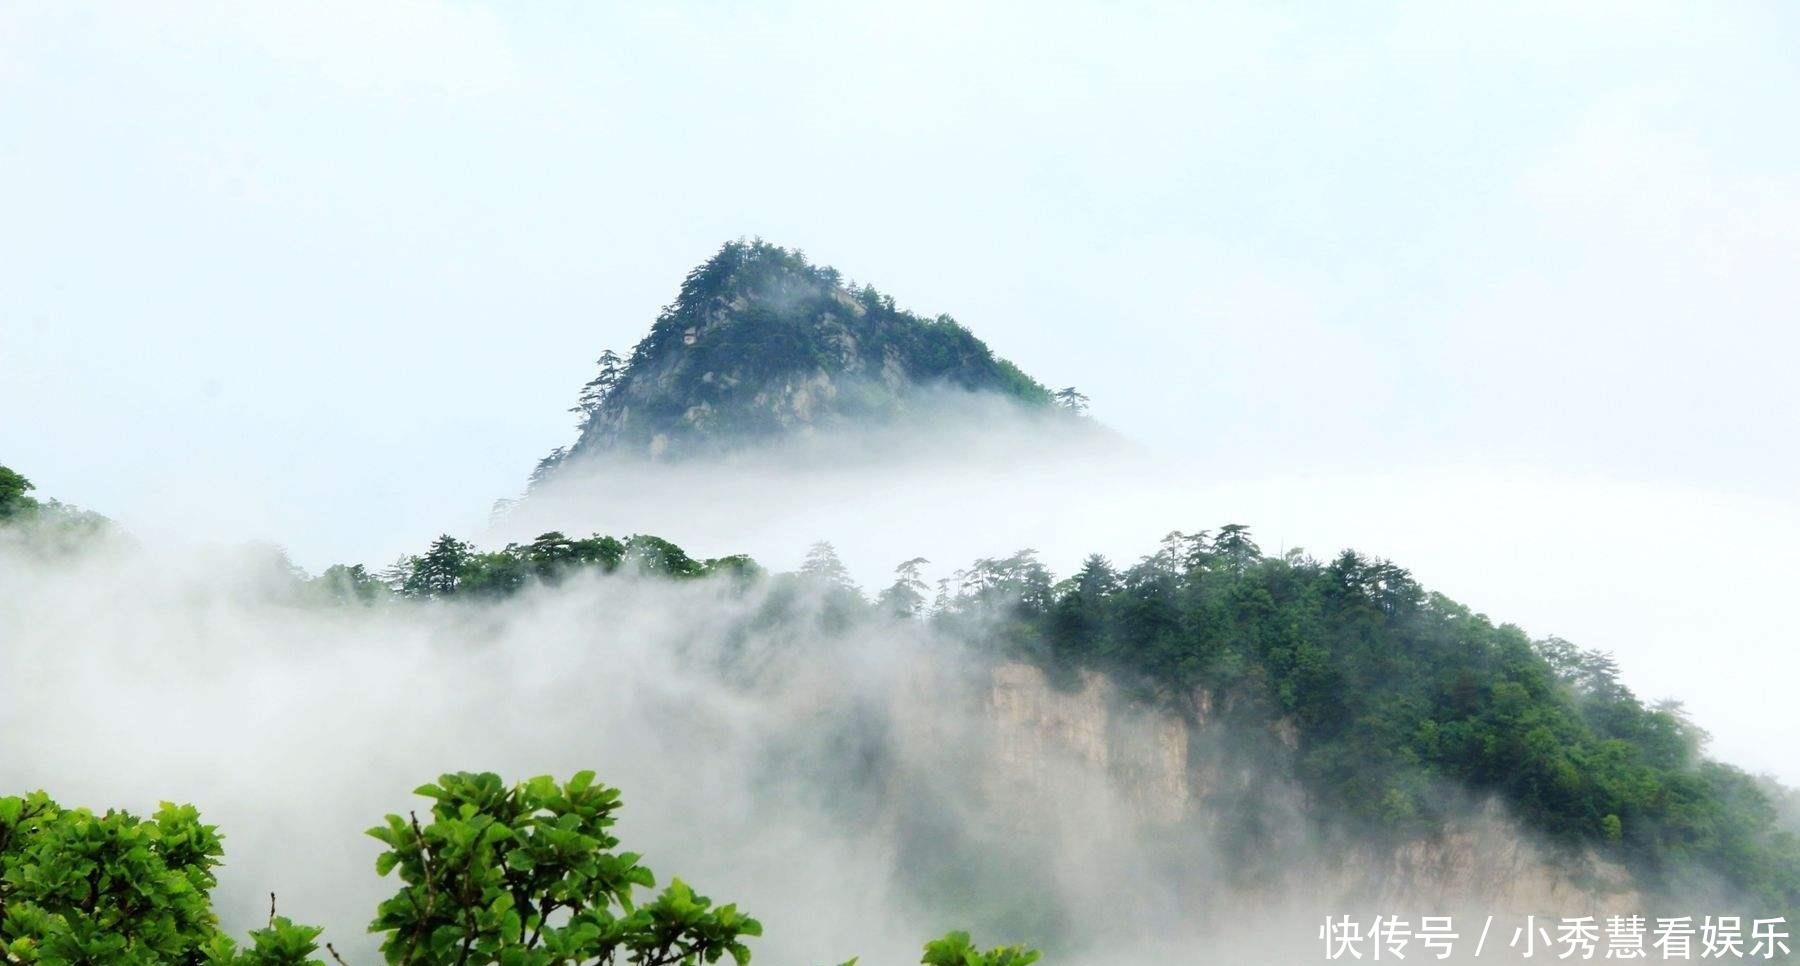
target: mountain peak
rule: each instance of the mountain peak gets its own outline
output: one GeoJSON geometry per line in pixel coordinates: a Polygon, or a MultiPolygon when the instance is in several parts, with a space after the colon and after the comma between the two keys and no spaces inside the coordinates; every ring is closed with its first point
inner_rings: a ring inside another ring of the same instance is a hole
{"type": "Polygon", "coordinates": [[[659,458],[785,434],[900,417],[920,392],[936,388],[996,394],[1030,407],[1050,407],[1056,397],[946,314],[927,319],[898,308],[893,299],[868,286],[848,286],[835,268],[813,265],[800,253],[762,240],[730,241],[685,277],[676,300],[666,307],[628,357],[602,355],[599,375],[586,386],[576,410],[583,415],[580,436],[571,448],[551,455],[540,468],[538,478],[568,457],[615,451],[659,458]]]}

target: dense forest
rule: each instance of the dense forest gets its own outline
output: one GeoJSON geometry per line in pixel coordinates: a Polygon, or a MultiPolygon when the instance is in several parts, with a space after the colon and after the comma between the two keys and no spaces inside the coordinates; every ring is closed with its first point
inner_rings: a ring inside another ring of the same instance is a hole
{"type": "Polygon", "coordinates": [[[1756,777],[1704,756],[1705,735],[1672,701],[1648,706],[1620,682],[1614,659],[1556,638],[1537,640],[1423,588],[1402,567],[1347,551],[1325,563],[1293,550],[1280,558],[1263,555],[1244,526],[1227,525],[1215,533],[1173,533],[1149,556],[1125,569],[1091,556],[1075,574],[1059,580],[1029,552],[979,562],[930,588],[920,577],[921,559],[900,565],[894,583],[870,599],[853,586],[828,544],[816,545],[798,574],[767,575],[745,556],[698,560],[655,536],[568,538],[556,532],[485,554],[448,535],[376,577],[357,567],[333,567],[313,583],[324,594],[350,601],[384,596],[476,599],[512,593],[533,582],[555,582],[586,567],[609,573],[622,567],[678,578],[772,579],[822,587],[841,614],[874,610],[930,621],[996,655],[1030,660],[1057,672],[1100,669],[1150,699],[1180,704],[1196,687],[1236,698],[1241,716],[1292,723],[1298,734],[1297,768],[1319,810],[1362,831],[1399,839],[1438,830],[1459,805],[1446,788],[1499,796],[1523,822],[1561,843],[1592,848],[1627,863],[1650,888],[1674,891],[1717,877],[1777,909],[1800,907],[1800,841],[1778,812],[1787,800],[1756,777]]]}
{"type": "Polygon", "coordinates": [[[1402,567],[1347,551],[1326,563],[1294,551],[1278,558],[1261,553],[1247,528],[1229,524],[1215,533],[1171,533],[1155,553],[1124,569],[1091,556],[1075,574],[1058,580],[1030,552],[980,561],[931,588],[920,576],[923,559],[901,564],[893,584],[871,597],[857,589],[827,543],[815,547],[797,574],[769,574],[744,555],[697,560],[671,542],[652,536],[571,538],[556,532],[486,553],[448,535],[377,574],[359,565],[333,567],[304,583],[307,593],[342,602],[497,599],[586,572],[629,571],[686,580],[711,576],[824,591],[840,622],[877,612],[927,621],[998,657],[1030,660],[1062,676],[1084,667],[1104,671],[1146,698],[1180,708],[1196,688],[1228,697],[1241,720],[1289,723],[1297,734],[1297,769],[1319,812],[1360,831],[1399,840],[1439,830],[1465,799],[1446,790],[1499,796],[1518,818],[1555,841],[1624,861],[1651,889],[1674,891],[1719,879],[1777,909],[1800,906],[1800,844],[1781,812],[1792,809],[1786,791],[1704,755],[1706,736],[1672,701],[1648,706],[1620,682],[1614,659],[1556,638],[1537,640],[1420,586],[1402,567]]]}
{"type": "Polygon", "coordinates": [[[1091,556],[1073,576],[1057,581],[1028,553],[981,562],[958,575],[956,595],[939,604],[935,620],[957,621],[970,601],[996,601],[1010,614],[1001,645],[1053,668],[1095,667],[1155,695],[1179,695],[1197,687],[1246,698],[1258,714],[1290,722],[1297,728],[1299,775],[1324,812],[1385,836],[1429,834],[1457,807],[1444,788],[1497,795],[1519,819],[1558,842],[1592,848],[1627,863],[1651,889],[1676,891],[1719,878],[1778,910],[1800,907],[1800,842],[1759,779],[1703,755],[1706,735],[1671,702],[1648,706],[1620,682],[1614,659],[1555,638],[1533,641],[1518,627],[1494,623],[1453,600],[1425,590],[1402,567],[1347,551],[1325,563],[1295,551],[1276,559],[1262,554],[1245,527],[1232,525],[1209,533],[1170,534],[1157,553],[1124,570],[1091,556]]]}

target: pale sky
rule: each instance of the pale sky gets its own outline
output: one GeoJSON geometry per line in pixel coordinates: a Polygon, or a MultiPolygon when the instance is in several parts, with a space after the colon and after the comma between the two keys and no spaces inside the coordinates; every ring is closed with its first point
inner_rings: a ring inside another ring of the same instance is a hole
{"type": "MultiPolygon", "coordinates": [[[[1082,387],[1102,421],[1243,491],[1266,479],[1356,480],[1356,494],[1385,492],[1369,480],[1481,480],[1480,493],[1526,493],[1504,512],[1440,487],[1429,524],[1384,530],[1397,508],[1376,496],[1294,515],[1290,546],[1352,538],[1498,617],[1618,650],[1647,691],[1680,692],[1699,660],[1725,657],[1756,691],[1746,700],[1723,675],[1695,703],[1757,717],[1716,731],[1768,768],[1784,765],[1768,735],[1800,739],[1800,719],[1780,697],[1794,682],[1791,537],[1800,534],[1800,402],[1792,385],[1800,291],[1800,12],[1786,4],[1243,5],[1159,4],[495,4],[338,0],[322,3],[8,4],[0,12],[0,457],[52,495],[105,512],[142,534],[277,541],[313,570],[335,560],[383,561],[441,531],[476,532],[494,498],[515,494],[536,458],[573,435],[568,407],[602,348],[629,349],[688,270],[728,238],[758,234],[878,286],[920,313],[949,312],[1045,383],[1082,387]],[[1643,615],[1702,590],[1673,623],[1643,615]]],[[[1223,522],[1206,507],[1145,532],[1223,522]]]]}

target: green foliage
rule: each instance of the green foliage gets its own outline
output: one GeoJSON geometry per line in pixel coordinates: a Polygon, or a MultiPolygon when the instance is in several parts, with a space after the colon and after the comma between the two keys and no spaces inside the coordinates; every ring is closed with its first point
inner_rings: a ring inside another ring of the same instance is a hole
{"type": "MultiPolygon", "coordinates": [[[[534,490],[549,480],[567,459],[569,454],[567,446],[558,446],[543,458],[538,461],[528,479],[527,492],[534,490]]],[[[585,429],[588,420],[584,419],[582,425],[585,429]]]]}
{"type": "Polygon", "coordinates": [[[299,925],[285,917],[271,916],[267,927],[250,931],[251,946],[245,950],[222,934],[217,934],[203,946],[204,962],[210,966],[302,966],[323,963],[313,955],[319,948],[317,940],[322,931],[319,927],[299,925]]]}
{"type": "Polygon", "coordinates": [[[251,948],[242,950],[218,930],[209,899],[222,849],[217,829],[201,822],[194,808],[164,803],[148,822],[120,810],[97,815],[85,809],[64,809],[40,791],[29,795],[0,798],[0,951],[9,962],[47,966],[205,963],[223,966],[295,966],[309,962],[318,930],[272,916],[267,928],[251,933],[251,948]]]}
{"type": "MultiPolygon", "coordinates": [[[[1297,552],[1265,558],[1246,527],[1230,524],[1213,533],[1171,533],[1155,553],[1123,571],[1098,555],[1058,582],[1030,551],[978,561],[941,583],[932,620],[990,650],[1044,664],[1061,681],[1078,667],[1105,670],[1141,694],[1188,695],[1198,688],[1231,697],[1242,723],[1292,734],[1294,766],[1323,813],[1376,833],[1405,837],[1433,833],[1457,806],[1442,793],[1448,786],[1498,796],[1524,822],[1558,842],[1596,848],[1632,864],[1651,884],[1673,887],[1714,874],[1781,909],[1800,905],[1800,839],[1792,827],[1793,804],[1754,778],[1703,756],[1704,734],[1673,704],[1646,705],[1619,681],[1616,661],[1553,637],[1539,642],[1420,587],[1404,569],[1348,551],[1326,565],[1297,552]]],[[[555,583],[581,571],[610,572],[627,564],[644,573],[686,580],[722,572],[749,581],[762,572],[745,556],[698,561],[667,540],[649,536],[573,540],[554,533],[486,555],[443,538],[403,576],[402,585],[442,588],[420,596],[504,596],[535,582],[555,583]],[[433,559],[459,561],[455,569],[418,570],[433,559]]],[[[818,619],[835,631],[875,614],[920,616],[926,608],[918,560],[908,561],[873,604],[862,598],[828,544],[818,544],[798,574],[775,581],[760,621],[791,618],[804,591],[823,592],[818,619]]]]}
{"type": "MultiPolygon", "coordinates": [[[[429,823],[393,814],[368,833],[388,847],[376,858],[376,873],[400,879],[400,891],[380,904],[369,930],[381,936],[383,956],[393,966],[575,966],[588,963],[681,966],[752,960],[745,940],[761,935],[761,924],[731,904],[717,905],[678,878],[644,903],[635,890],[655,888],[654,874],[612,834],[621,794],[582,771],[563,784],[543,775],[509,787],[495,774],[449,773],[415,791],[432,800],[429,823]]],[[[195,808],[164,803],[149,822],[118,811],[64,810],[41,791],[25,796],[0,797],[0,962],[36,966],[319,966],[320,930],[274,914],[242,947],[219,930],[210,899],[222,851],[217,828],[201,823],[195,808]]],[[[935,966],[1027,966],[1038,954],[1011,946],[980,953],[962,932],[928,944],[923,962],[935,966]]]]}
{"type": "Polygon", "coordinates": [[[0,523],[29,524],[35,537],[33,549],[40,552],[65,552],[75,550],[110,530],[111,524],[104,516],[52,499],[40,500],[30,495],[36,488],[30,480],[7,466],[0,465],[0,523]]]}
{"type": "Polygon", "coordinates": [[[919,616],[928,602],[925,593],[927,587],[921,575],[921,568],[930,562],[924,557],[915,557],[896,566],[894,583],[880,593],[877,600],[878,607],[894,616],[909,618],[919,616]]]}
{"type": "Polygon", "coordinates": [[[1027,966],[1040,960],[1039,952],[1020,946],[998,946],[984,952],[971,943],[969,934],[965,932],[954,932],[927,944],[921,963],[925,966],[1027,966]]]}
{"type": "Polygon", "coordinates": [[[616,851],[619,841],[612,833],[620,793],[594,781],[592,772],[581,772],[562,785],[545,776],[507,787],[495,774],[450,774],[415,791],[434,800],[429,824],[395,815],[368,833],[388,847],[376,860],[378,874],[399,873],[401,891],[381,904],[371,930],[386,935],[381,948],[389,964],[503,964],[517,966],[623,961],[651,966],[716,962],[726,954],[741,966],[751,958],[743,939],[760,935],[761,925],[731,904],[716,906],[677,878],[646,905],[635,902],[633,889],[654,887],[654,876],[635,853],[616,851]]]}
{"type": "Polygon", "coordinates": [[[607,349],[596,361],[598,371],[595,377],[585,384],[578,398],[577,405],[570,410],[580,415],[580,428],[584,430],[605,404],[606,398],[619,383],[625,372],[624,360],[613,350],[607,349]]]}
{"type": "Polygon", "coordinates": [[[637,535],[625,541],[625,560],[647,575],[683,578],[704,576],[707,571],[706,565],[689,557],[687,553],[674,543],[655,536],[637,535]]]}
{"type": "Polygon", "coordinates": [[[369,604],[388,596],[388,589],[377,576],[370,574],[362,564],[348,565],[338,564],[329,567],[312,581],[315,590],[326,598],[338,603],[352,603],[369,604]]]}
{"type": "Polygon", "coordinates": [[[451,595],[461,586],[465,571],[470,565],[474,555],[472,545],[446,534],[436,539],[424,555],[413,558],[411,568],[400,588],[407,596],[422,597],[438,597],[451,595]]]}
{"type": "Polygon", "coordinates": [[[371,602],[391,595],[422,599],[498,599],[508,597],[536,584],[555,585],[581,572],[610,573],[622,568],[648,576],[688,579],[723,574],[742,580],[754,579],[762,569],[746,555],[696,560],[673,542],[651,535],[634,535],[623,540],[598,534],[576,540],[554,530],[523,544],[512,543],[497,551],[480,552],[471,544],[448,535],[440,536],[423,555],[404,557],[380,577],[369,574],[362,565],[334,565],[311,582],[321,597],[346,602],[371,602]]]}
{"type": "Polygon", "coordinates": [[[6,520],[35,509],[38,504],[29,494],[35,488],[31,481],[8,467],[0,464],[0,520],[6,520]]]}

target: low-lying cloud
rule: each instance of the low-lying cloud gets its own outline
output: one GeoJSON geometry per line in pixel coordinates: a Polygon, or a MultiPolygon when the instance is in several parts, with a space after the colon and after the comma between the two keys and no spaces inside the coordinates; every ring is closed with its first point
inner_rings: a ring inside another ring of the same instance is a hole
{"type": "MultiPolygon", "coordinates": [[[[1275,764],[1252,776],[1277,844],[1272,874],[1242,875],[1228,848],[1232,823],[1219,811],[1148,815],[1137,788],[1079,755],[1080,735],[1001,734],[987,664],[917,621],[872,614],[835,627],[808,596],[775,598],[778,585],[594,575],[492,604],[406,602],[353,607],[308,601],[267,550],[196,552],[123,543],[49,561],[12,538],[0,545],[0,674],[9,696],[0,709],[0,788],[46,788],[65,803],[150,810],[158,800],[194,801],[228,836],[218,906],[236,930],[258,924],[271,890],[287,916],[318,923],[354,963],[376,958],[362,927],[393,884],[372,873],[377,844],[359,834],[386,813],[420,807],[407,790],[445,770],[495,770],[510,778],[591,768],[626,795],[620,834],[664,879],[678,874],[720,901],[738,901],[766,923],[758,961],[906,963],[928,936],[972,925],[983,939],[1048,943],[1066,965],[1169,961],[1286,962],[1315,949],[1318,917],[1370,902],[1344,885],[1387,875],[1355,845],[1331,855],[1312,844],[1296,795],[1275,764]]],[[[1156,720],[1147,717],[1139,740],[1154,754],[1156,720]]]]}
{"type": "Polygon", "coordinates": [[[747,552],[776,569],[795,567],[812,540],[828,539],[864,586],[882,587],[896,563],[923,555],[929,576],[942,579],[975,560],[1033,547],[1058,574],[1069,574],[1089,552],[1128,563],[1151,551],[1164,533],[1248,523],[1267,553],[1301,547],[1324,559],[1347,547],[1407,566],[1423,584],[1538,637],[1556,635],[1618,655],[1626,682],[1648,699],[1678,698],[1714,736],[1716,757],[1800,785],[1800,766],[1783,748],[1800,747],[1800,715],[1789,713],[1785,683],[1800,673],[1800,622],[1786,605],[1792,548],[1800,543],[1800,517],[1786,504],[1741,494],[1546,471],[1498,462],[1396,466],[1388,470],[1348,472],[1324,463],[1311,472],[1246,465],[1203,452],[1173,453],[1167,443],[1130,441],[1093,426],[1081,431],[989,398],[951,396],[921,408],[916,421],[852,434],[823,434],[722,457],[666,463],[603,456],[574,466],[495,523],[484,541],[526,540],[545,530],[656,533],[705,556],[747,552]]]}
{"type": "MultiPolygon", "coordinates": [[[[999,728],[989,662],[919,622],[870,614],[834,627],[805,595],[777,611],[773,585],[590,576],[502,601],[331,606],[300,596],[285,560],[270,550],[121,541],[46,557],[16,533],[0,541],[1,790],[43,787],[67,803],[149,810],[160,799],[192,801],[229,836],[219,906],[234,928],[257,924],[273,890],[285,915],[319,923],[356,964],[376,958],[362,928],[393,883],[374,877],[375,843],[359,834],[387,812],[420,807],[407,790],[445,770],[495,770],[510,778],[591,768],[625,794],[620,834],[664,879],[678,874],[721,901],[739,901],[767,925],[758,961],[908,963],[925,937],[973,925],[982,940],[1050,943],[1065,966],[1141,961],[1295,962],[1319,958],[1316,926],[1326,913],[1489,913],[1476,898],[1508,886],[1477,883],[1448,910],[1417,897],[1446,880],[1401,881],[1436,859],[1399,865],[1358,843],[1314,839],[1299,794],[1275,759],[1239,775],[1276,845],[1246,871],[1229,816],[1207,805],[1177,820],[1145,813],[1142,782],[1096,768],[1078,752],[1081,729],[1034,744],[1028,769],[999,728]]],[[[1688,700],[1725,758],[1770,769],[1794,723],[1774,711],[1782,634],[1777,560],[1796,521],[1742,501],[1593,481],[1455,471],[1248,481],[1198,455],[1159,459],[1107,433],[994,405],[973,420],[937,421],[673,463],[599,459],[574,468],[498,519],[481,541],[492,546],[548,530],[658,533],[705,557],[747,550],[776,569],[791,569],[814,538],[831,540],[864,586],[880,587],[893,563],[923,554],[941,577],[974,560],[1032,546],[1061,574],[1092,550],[1130,562],[1168,530],[1252,522],[1265,548],[1354,546],[1410,564],[1423,581],[1528,627],[1619,651],[1631,682],[1688,700]],[[1711,673],[1692,660],[1696,645],[1727,654],[1720,640],[1741,647],[1743,669],[1711,673]]],[[[1482,856],[1464,880],[1533,876],[1532,848],[1501,818],[1472,810],[1458,853],[1482,856]]],[[[1569,915],[1599,914],[1574,893],[1508,898],[1569,915]]],[[[1218,731],[1194,739],[1225,755],[1235,738],[1218,731]]]]}

